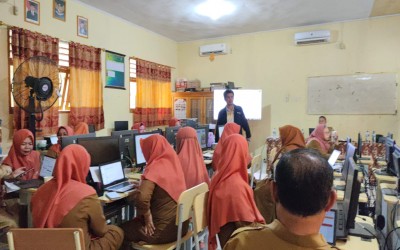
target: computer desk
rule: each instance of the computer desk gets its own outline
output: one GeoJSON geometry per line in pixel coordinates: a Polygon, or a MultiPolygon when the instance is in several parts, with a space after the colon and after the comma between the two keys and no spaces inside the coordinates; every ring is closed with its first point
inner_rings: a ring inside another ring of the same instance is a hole
{"type": "MultiPolygon", "coordinates": [[[[397,193],[396,188],[396,184],[382,183],[380,184],[381,202],[381,214],[385,219],[385,225],[382,232],[385,237],[396,227],[396,223],[398,219],[399,215],[400,206],[398,204],[400,203],[397,195],[392,195],[397,193]],[[397,215],[397,218],[394,218],[394,215],[397,215]],[[397,207],[397,211],[395,211],[396,205],[397,207]]],[[[393,245],[393,244],[397,243],[398,236],[397,236],[399,232],[390,234],[392,235],[390,239],[389,244],[393,245]]]]}
{"type": "MultiPolygon", "coordinates": [[[[346,241],[342,240],[337,240],[336,243],[336,247],[337,247],[342,250],[354,250],[358,249],[367,250],[378,250],[379,248],[379,244],[377,239],[376,238],[369,240],[365,240],[360,237],[356,236],[348,235],[346,241]]],[[[356,222],[367,223],[371,225],[373,225],[373,223],[372,218],[365,216],[357,216],[356,218],[356,222]]]]}
{"type": "MultiPolygon", "coordinates": [[[[382,210],[383,194],[384,196],[382,188],[383,189],[393,189],[396,187],[391,188],[387,184],[395,184],[397,179],[397,178],[393,176],[381,175],[374,171],[373,173],[377,183],[376,182],[377,188],[376,193],[376,197],[375,212],[376,216],[381,215],[383,211],[382,210]]],[[[392,191],[383,191],[386,193],[392,191]]]]}

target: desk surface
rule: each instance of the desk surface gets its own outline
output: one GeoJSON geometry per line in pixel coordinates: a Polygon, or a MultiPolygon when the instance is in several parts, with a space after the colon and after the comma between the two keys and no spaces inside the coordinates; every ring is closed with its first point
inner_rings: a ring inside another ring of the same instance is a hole
{"type": "MultiPolygon", "coordinates": [[[[366,194],[364,193],[360,193],[358,201],[360,202],[358,203],[366,203],[368,202],[368,198],[366,194]]],[[[343,201],[344,197],[344,191],[342,190],[336,190],[337,196],[337,201],[343,201]]]]}
{"type": "Polygon", "coordinates": [[[393,176],[381,175],[375,172],[374,171],[374,175],[376,179],[379,183],[384,182],[395,183],[397,179],[397,177],[393,176]]]}

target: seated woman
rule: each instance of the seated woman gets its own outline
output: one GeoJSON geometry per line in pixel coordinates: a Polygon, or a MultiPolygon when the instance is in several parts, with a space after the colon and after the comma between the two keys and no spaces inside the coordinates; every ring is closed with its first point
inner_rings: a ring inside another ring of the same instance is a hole
{"type": "Polygon", "coordinates": [[[228,137],[223,143],[222,152],[218,171],[211,181],[207,210],[209,227],[209,249],[216,249],[216,235],[217,233],[222,248],[231,235],[237,228],[245,226],[257,226],[261,223],[264,223],[264,219],[258,210],[255,204],[252,190],[249,185],[247,180],[248,144],[245,138],[237,133],[228,137]]]}
{"type": "Polygon", "coordinates": [[[33,225],[38,228],[81,228],[84,232],[85,237],[86,249],[118,249],[121,245],[123,241],[123,232],[119,227],[112,225],[107,225],[103,214],[103,210],[95,190],[86,183],[86,177],[89,170],[90,162],[90,156],[81,145],[73,144],[66,147],[61,153],[57,160],[54,172],[54,178],[41,186],[33,196],[31,201],[33,225]]]}
{"type": "Polygon", "coordinates": [[[223,148],[223,143],[226,139],[228,137],[233,134],[239,134],[240,130],[240,125],[239,125],[235,123],[227,123],[224,127],[224,129],[222,135],[220,135],[220,138],[216,147],[213,154],[212,163],[212,167],[215,172],[219,163],[218,163],[221,157],[221,153],[223,148]]]}
{"type": "Polygon", "coordinates": [[[202,151],[199,144],[196,131],[190,127],[184,127],[179,130],[176,136],[176,149],[183,171],[186,183],[186,188],[188,189],[204,182],[206,182],[209,186],[210,180],[204,161],[202,151]]]}
{"type": "Polygon", "coordinates": [[[89,132],[89,127],[87,123],[83,122],[79,122],[74,128],[74,133],[75,135],[88,134],[89,132]]]}
{"type": "Polygon", "coordinates": [[[34,137],[32,133],[27,129],[22,129],[15,132],[13,139],[13,144],[6,158],[0,167],[0,178],[14,178],[20,176],[21,179],[26,180],[35,179],[39,177],[40,165],[41,164],[40,153],[33,150],[34,137]]]}
{"type": "Polygon", "coordinates": [[[327,159],[328,159],[334,148],[334,145],[330,143],[330,132],[328,126],[327,128],[325,124],[319,124],[314,130],[309,137],[306,142],[306,147],[309,148],[315,149],[320,152],[321,155],[327,159]]]}
{"type": "MultiPolygon", "coordinates": [[[[275,212],[275,203],[272,197],[271,187],[272,187],[273,178],[267,178],[258,182],[254,191],[254,196],[256,204],[259,210],[267,223],[271,223],[276,217],[275,212]]],[[[272,169],[275,162],[276,162],[280,155],[295,149],[300,148],[305,148],[305,142],[304,137],[300,129],[290,125],[286,125],[279,128],[280,135],[282,146],[280,150],[276,153],[274,158],[272,162],[272,169]]]]}
{"type": "Polygon", "coordinates": [[[142,122],[138,123],[134,123],[132,127],[131,126],[131,130],[138,130],[139,133],[144,133],[146,128],[145,129],[145,124],[142,122]]]}
{"type": "Polygon", "coordinates": [[[180,120],[174,117],[170,119],[169,122],[169,127],[181,126],[180,121],[180,120]]]}
{"type": "MultiPolygon", "coordinates": [[[[178,157],[173,149],[164,137],[160,135],[153,135],[140,141],[140,143],[144,157],[147,163],[142,179],[134,200],[138,217],[121,225],[125,233],[125,242],[143,242],[151,244],[159,244],[172,242],[176,240],[178,228],[175,224],[177,204],[180,194],[187,189],[181,165],[178,157]]],[[[183,236],[187,232],[188,224],[185,222],[182,232],[183,236]]]]}
{"type": "Polygon", "coordinates": [[[74,135],[74,132],[72,128],[68,126],[60,126],[57,131],[58,143],[51,146],[48,150],[47,155],[54,158],[57,158],[61,152],[62,148],[61,147],[61,140],[63,136],[70,136],[74,135]]]}

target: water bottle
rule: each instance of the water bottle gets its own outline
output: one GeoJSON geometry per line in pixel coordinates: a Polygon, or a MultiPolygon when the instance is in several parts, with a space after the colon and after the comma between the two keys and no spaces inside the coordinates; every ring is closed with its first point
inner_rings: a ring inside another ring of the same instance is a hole
{"type": "Polygon", "coordinates": [[[301,129],[301,131],[304,137],[304,129],[301,129]]]}
{"type": "Polygon", "coordinates": [[[372,131],[372,143],[376,143],[376,135],[375,131],[372,131]]]}
{"type": "Polygon", "coordinates": [[[273,128],[272,136],[274,139],[277,138],[277,133],[276,128],[273,128]]]}
{"type": "Polygon", "coordinates": [[[370,135],[368,130],[367,130],[365,135],[365,139],[367,143],[369,140],[369,135],[370,135]]]}

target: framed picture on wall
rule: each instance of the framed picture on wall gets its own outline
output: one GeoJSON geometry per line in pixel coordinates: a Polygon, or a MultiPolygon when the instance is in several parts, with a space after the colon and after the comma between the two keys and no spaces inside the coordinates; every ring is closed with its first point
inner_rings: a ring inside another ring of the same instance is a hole
{"type": "Polygon", "coordinates": [[[106,63],[105,61],[106,77],[106,81],[105,86],[106,88],[110,88],[125,89],[125,55],[110,51],[106,51],[105,55],[106,63]]]}
{"type": "Polygon", "coordinates": [[[66,0],[53,0],[53,18],[63,21],[66,21],[66,0]]]}
{"type": "Polygon", "coordinates": [[[81,37],[88,38],[88,19],[84,17],[80,16],[77,16],[77,35],[81,37]]]}
{"type": "Polygon", "coordinates": [[[38,25],[40,25],[40,4],[38,1],[32,0],[24,0],[24,5],[25,21],[28,22],[38,25]]]}

